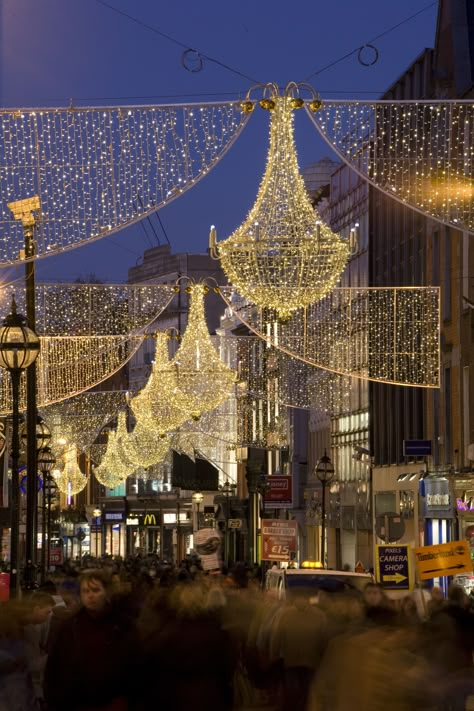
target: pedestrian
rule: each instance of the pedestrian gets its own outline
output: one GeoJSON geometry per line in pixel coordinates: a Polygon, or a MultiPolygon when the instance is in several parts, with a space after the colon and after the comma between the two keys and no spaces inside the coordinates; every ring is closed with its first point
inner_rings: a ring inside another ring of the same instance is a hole
{"type": "Polygon", "coordinates": [[[62,624],[49,655],[45,675],[45,697],[50,711],[128,711],[134,692],[133,684],[136,677],[135,665],[138,661],[138,646],[133,620],[111,595],[111,579],[104,570],[89,570],[80,575],[80,609],[62,624]]]}

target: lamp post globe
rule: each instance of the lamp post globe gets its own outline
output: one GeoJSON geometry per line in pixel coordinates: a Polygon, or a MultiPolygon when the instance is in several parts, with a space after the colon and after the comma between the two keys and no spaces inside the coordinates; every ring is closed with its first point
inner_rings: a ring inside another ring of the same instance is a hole
{"type": "Polygon", "coordinates": [[[38,469],[44,478],[48,476],[54,467],[56,463],[56,459],[53,454],[51,448],[48,446],[44,446],[39,449],[37,459],[38,469]]]}
{"type": "MultiPolygon", "coordinates": [[[[52,436],[51,431],[41,416],[37,416],[35,431],[36,448],[37,452],[44,448],[49,446],[51,441],[52,436]]],[[[26,423],[21,426],[20,435],[22,444],[24,448],[27,443],[27,428],[26,423]]]]}
{"type": "Polygon", "coordinates": [[[321,483],[322,489],[321,523],[321,562],[324,568],[327,568],[326,541],[326,486],[331,482],[335,475],[335,471],[331,460],[327,454],[326,450],[324,450],[324,454],[318,461],[316,465],[315,472],[316,476],[321,483]]]}
{"type": "MultiPolygon", "coordinates": [[[[12,302],[11,313],[6,316],[0,328],[0,367],[6,370],[10,373],[12,389],[12,432],[11,457],[12,481],[11,514],[10,577],[10,586],[11,596],[16,597],[18,590],[18,574],[19,562],[18,558],[19,528],[19,466],[20,448],[19,425],[19,393],[21,373],[36,361],[40,348],[40,342],[36,333],[27,326],[25,317],[17,312],[16,302],[13,297],[12,302]]],[[[36,491],[34,485],[32,490],[36,491]]]]}

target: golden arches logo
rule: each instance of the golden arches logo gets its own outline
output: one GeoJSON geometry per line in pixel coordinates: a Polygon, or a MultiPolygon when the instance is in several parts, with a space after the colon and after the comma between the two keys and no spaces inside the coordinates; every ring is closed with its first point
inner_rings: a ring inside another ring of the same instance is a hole
{"type": "Polygon", "coordinates": [[[147,526],[147,525],[152,526],[150,525],[156,526],[156,518],[155,514],[151,513],[153,514],[146,514],[144,518],[144,525],[147,526]]]}

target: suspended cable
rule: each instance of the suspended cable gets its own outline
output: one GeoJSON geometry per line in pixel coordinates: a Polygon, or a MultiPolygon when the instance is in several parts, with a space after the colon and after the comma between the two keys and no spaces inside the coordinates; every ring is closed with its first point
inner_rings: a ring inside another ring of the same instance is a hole
{"type": "Polygon", "coordinates": [[[217,59],[203,53],[198,50],[191,47],[182,42],[178,39],[164,32],[158,28],[126,12],[115,7],[104,0],[96,0],[97,3],[126,18],[145,29],[149,30],[182,48],[185,52],[193,52],[198,57],[213,63],[255,84],[260,82],[255,79],[217,59]]]}
{"type": "Polygon", "coordinates": [[[304,81],[308,82],[311,79],[355,54],[357,54],[365,47],[371,45],[378,40],[387,35],[431,8],[438,5],[437,0],[435,0],[408,17],[389,28],[361,45],[321,68],[314,71],[307,76],[304,81]]]}

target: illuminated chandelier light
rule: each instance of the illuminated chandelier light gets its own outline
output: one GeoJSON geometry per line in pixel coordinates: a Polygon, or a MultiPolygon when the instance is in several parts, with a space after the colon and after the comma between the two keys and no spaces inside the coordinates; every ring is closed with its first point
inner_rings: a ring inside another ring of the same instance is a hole
{"type": "Polygon", "coordinates": [[[104,459],[106,460],[110,453],[114,458],[118,458],[124,471],[128,472],[127,476],[135,471],[138,467],[147,468],[163,461],[169,450],[169,442],[167,437],[157,437],[155,433],[145,429],[137,422],[133,432],[128,432],[126,411],[122,411],[118,415],[116,431],[109,434],[109,445],[104,459]]]}
{"type": "MultiPolygon", "coordinates": [[[[51,337],[66,336],[120,336],[137,335],[149,326],[167,307],[176,293],[176,288],[172,285],[136,284],[73,284],[37,284],[35,292],[36,318],[36,331],[38,335],[51,337]]],[[[7,312],[14,294],[16,302],[26,310],[25,297],[25,289],[13,284],[0,288],[0,312],[7,312]]]]}
{"type": "Polygon", "coordinates": [[[64,466],[62,470],[57,469],[54,473],[55,482],[59,490],[66,495],[71,496],[78,494],[87,486],[88,479],[81,470],[77,462],[77,449],[73,446],[66,450],[64,454],[64,466]]]}
{"type": "Polygon", "coordinates": [[[306,106],[307,113],[321,135],[345,163],[387,195],[447,225],[474,233],[474,102],[470,101],[340,101],[325,101],[316,113],[306,106]]]}
{"type": "Polygon", "coordinates": [[[274,347],[310,365],[341,375],[400,385],[438,388],[440,383],[439,360],[440,338],[440,287],[376,287],[336,288],[323,300],[295,313],[289,321],[282,323],[274,312],[257,308],[253,305],[242,301],[233,302],[231,292],[224,287],[219,290],[226,304],[251,331],[274,347]]]}
{"type": "Polygon", "coordinates": [[[238,447],[256,447],[268,449],[277,449],[287,445],[288,408],[281,406],[277,403],[250,395],[243,395],[237,399],[237,427],[236,438],[238,447]]]}
{"type": "Polygon", "coordinates": [[[102,429],[114,416],[119,409],[125,406],[127,393],[123,391],[92,391],[44,408],[40,408],[40,413],[50,429],[52,434],[51,447],[56,458],[60,457],[65,450],[74,445],[79,454],[92,445],[102,429]]]}
{"type": "Polygon", "coordinates": [[[286,319],[295,311],[319,300],[332,290],[338,281],[348,261],[349,253],[348,243],[323,223],[312,205],[299,169],[293,132],[293,111],[295,100],[288,87],[284,96],[272,95],[270,142],[266,169],[253,207],[244,223],[226,241],[215,243],[215,230],[211,229],[211,254],[219,260],[229,280],[242,295],[258,306],[275,309],[281,318],[286,319]]]}
{"type": "MultiPolygon", "coordinates": [[[[40,337],[41,348],[37,363],[37,397],[38,407],[43,407],[75,396],[101,383],[122,368],[137,351],[145,339],[146,335],[128,336],[77,336],[40,337]]],[[[0,415],[8,414],[11,410],[11,389],[8,377],[0,370],[0,415]]],[[[20,410],[26,410],[26,379],[22,374],[20,386],[20,410]]]]}
{"type": "Polygon", "coordinates": [[[14,221],[7,206],[8,202],[37,195],[41,202],[41,217],[35,233],[36,259],[56,254],[109,235],[148,215],[177,198],[207,174],[225,154],[246,125],[250,114],[243,112],[236,101],[204,104],[156,106],[34,109],[4,109],[0,111],[0,264],[22,263],[23,258],[19,256],[24,244],[22,225],[14,221]]]}
{"type": "Polygon", "coordinates": [[[177,352],[171,363],[176,368],[178,391],[173,402],[185,413],[188,418],[198,419],[204,412],[212,410],[217,407],[228,398],[232,391],[236,378],[236,373],[221,360],[212,342],[207,326],[204,305],[204,298],[210,289],[200,282],[187,287],[190,297],[189,315],[186,329],[177,352]]]}
{"type": "Polygon", "coordinates": [[[168,432],[177,428],[190,416],[175,404],[179,402],[176,367],[171,364],[168,355],[168,346],[169,336],[165,333],[158,332],[154,334],[155,342],[155,354],[151,374],[145,386],[136,396],[131,398],[130,405],[136,420],[139,426],[150,432],[154,432],[161,436],[168,432]]]}
{"type": "MultiPolygon", "coordinates": [[[[107,432],[107,447],[104,455],[99,465],[94,468],[94,475],[98,482],[107,488],[113,489],[123,483],[134,470],[134,466],[120,454],[118,447],[118,441],[117,430],[111,430],[107,432]]],[[[123,413],[119,413],[119,422],[123,413]]]]}

